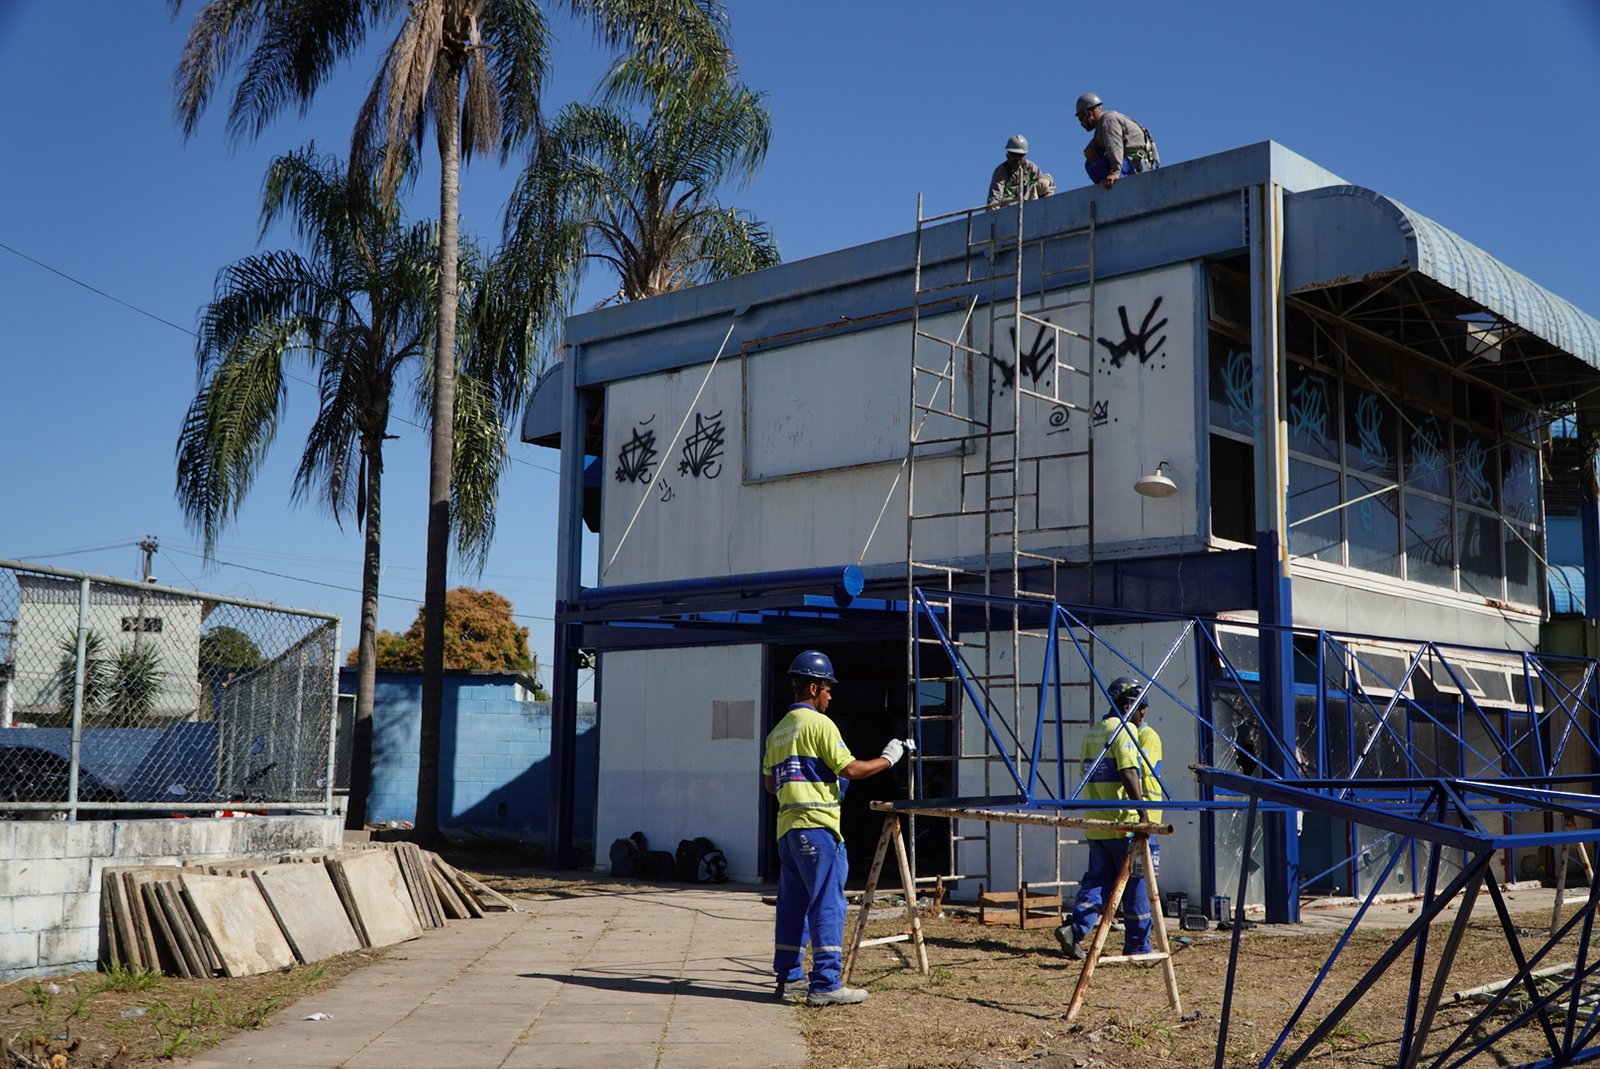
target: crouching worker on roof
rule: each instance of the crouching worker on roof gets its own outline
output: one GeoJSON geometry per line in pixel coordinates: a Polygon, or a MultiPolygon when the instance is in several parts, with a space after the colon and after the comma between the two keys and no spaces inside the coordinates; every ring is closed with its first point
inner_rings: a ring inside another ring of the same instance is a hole
{"type": "Polygon", "coordinates": [[[1022,134],[1015,134],[1007,141],[1005,160],[995,168],[991,176],[987,207],[993,209],[1022,200],[1032,200],[1051,195],[1056,191],[1052,175],[1043,172],[1037,164],[1027,159],[1028,141],[1022,134]]]}
{"type": "Polygon", "coordinates": [[[1084,93],[1077,99],[1076,116],[1082,127],[1093,134],[1084,151],[1086,171],[1092,182],[1111,189],[1122,176],[1150,170],[1160,166],[1159,155],[1148,129],[1119,112],[1106,110],[1100,97],[1093,93],[1084,93]]]}
{"type": "Polygon", "coordinates": [[[802,993],[804,946],[812,944],[812,966],[804,993],[807,1002],[813,1006],[852,1004],[866,1000],[867,991],[842,986],[843,944],[847,908],[844,889],[848,865],[840,824],[840,805],[846,781],[865,778],[889,769],[916,746],[912,740],[890,740],[878,758],[854,759],[827,713],[836,679],[830,659],[817,650],[799,653],[788,669],[795,701],[766,739],[763,763],[766,790],[778,798],[777,839],[781,868],[777,892],[774,963],[777,997],[782,1001],[802,993]]]}
{"type": "MultiPolygon", "coordinates": [[[[1146,737],[1139,734],[1148,708],[1137,679],[1119,676],[1106,688],[1113,704],[1101,721],[1086,732],[1080,753],[1085,777],[1081,796],[1084,800],[1134,802],[1139,808],[1085,809],[1084,817],[1130,824],[1148,822],[1152,816],[1144,808],[1144,773],[1159,777],[1160,743],[1153,726],[1146,737]],[[1146,761],[1143,743],[1154,747],[1146,761]]],[[[1083,958],[1124,860],[1133,843],[1131,833],[1112,830],[1085,829],[1090,852],[1088,869],[1081,877],[1069,924],[1058,927],[1054,934],[1064,953],[1073,960],[1083,958]]],[[[1151,915],[1143,866],[1133,864],[1121,900],[1124,918],[1124,955],[1150,953],[1151,915]]]]}

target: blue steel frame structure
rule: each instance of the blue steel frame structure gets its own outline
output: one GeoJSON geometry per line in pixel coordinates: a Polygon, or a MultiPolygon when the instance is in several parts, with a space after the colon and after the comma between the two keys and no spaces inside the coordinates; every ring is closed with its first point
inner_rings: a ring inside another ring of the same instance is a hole
{"type": "MultiPolygon", "coordinates": [[[[1261,676],[1236,668],[1218,640],[1216,620],[1067,605],[996,595],[913,591],[915,671],[920,681],[923,643],[940,644],[1014,787],[1015,796],[944,799],[949,807],[1090,808],[1077,792],[1106,754],[1101,752],[1069,787],[1064,762],[1045,757],[1043,741],[1053,736],[1055,754],[1066,754],[1061,650],[1073,650],[1108,708],[1107,676],[1131,674],[1193,716],[1208,739],[1240,752],[1246,741],[1201,710],[1217,682],[1244,698],[1246,722],[1259,728],[1253,774],[1196,766],[1200,798],[1179,799],[1164,782],[1163,810],[1247,810],[1244,844],[1253,844],[1258,818],[1299,811],[1384,833],[1390,848],[1381,876],[1372,881],[1355,916],[1260,1064],[1297,1065],[1312,1053],[1376,980],[1410,953],[1407,1008],[1398,1065],[1410,1069],[1423,1063],[1449,972],[1479,894],[1488,894],[1516,969],[1506,986],[1429,1056],[1431,1069],[1455,1069],[1523,1025],[1538,1023],[1550,1055],[1528,1066],[1571,1065],[1600,1058],[1600,1003],[1584,1001],[1586,981],[1600,982],[1600,961],[1587,953],[1600,899],[1600,882],[1534,954],[1524,952],[1495,876],[1495,856],[1600,840],[1595,827],[1551,829],[1557,819],[1592,824],[1600,817],[1600,796],[1567,788],[1600,782],[1600,692],[1594,660],[1529,652],[1522,654],[1521,713],[1481,703],[1467,684],[1471,672],[1454,647],[1418,641],[1399,678],[1387,678],[1361,654],[1360,637],[1302,630],[1283,635],[1283,646],[1314,645],[1314,684],[1317,737],[1310,753],[1271,725],[1297,723],[1292,711],[1268,708],[1281,690],[1254,686],[1261,676]],[[1402,859],[1425,854],[1426,874],[1418,917],[1302,1042],[1286,1051],[1292,1031],[1328,978],[1351,935],[1402,859]],[[968,619],[1007,619],[1043,636],[1033,732],[1016,732],[967,662],[959,642],[965,608],[968,619]],[[1153,669],[1147,669],[1107,641],[1096,628],[1142,622],[1180,623],[1180,632],[1153,669]],[[1581,927],[1582,938],[1573,976],[1542,992],[1531,975],[1559,943],[1581,927]],[[1192,705],[1159,679],[1186,641],[1195,647],[1199,699],[1192,705]],[[1419,671],[1453,682],[1460,703],[1453,719],[1407,690],[1419,671]],[[1343,701],[1351,730],[1340,763],[1325,744],[1331,690],[1343,701]],[[1438,776],[1439,760],[1412,746],[1412,724],[1427,725],[1441,751],[1455,754],[1456,774],[1438,776]],[[1431,925],[1460,900],[1438,961],[1426,964],[1431,925]],[[1385,748],[1404,768],[1376,769],[1385,748]],[[1515,992],[1527,994],[1526,1008],[1505,1009],[1515,992]],[[1529,814],[1545,831],[1514,830],[1529,814]],[[1113,672],[1096,666],[1096,648],[1115,665],[1113,672]],[[1561,775],[1563,763],[1587,766],[1575,775],[1561,775]],[[1365,737],[1353,730],[1364,714],[1365,737]]],[[[1215,1065],[1221,1069],[1227,1038],[1251,859],[1239,866],[1234,931],[1215,1065]]],[[[916,795],[923,793],[919,758],[916,795]]]]}
{"type": "MultiPolygon", "coordinates": [[[[1600,957],[1590,956],[1590,943],[1600,899],[1600,882],[1591,882],[1588,895],[1530,956],[1524,949],[1491,865],[1497,850],[1596,842],[1600,835],[1592,828],[1529,834],[1492,834],[1479,817],[1511,808],[1592,821],[1597,814],[1597,797],[1551,789],[1549,777],[1491,782],[1451,779],[1403,781],[1331,781],[1271,782],[1204,767],[1197,774],[1208,786],[1248,796],[1251,832],[1262,804],[1273,804],[1379,828],[1429,848],[1428,880],[1416,918],[1367,970],[1351,982],[1338,1004],[1291,1050],[1291,1032],[1330,977],[1340,955],[1376,897],[1381,881],[1370,891],[1258,1066],[1297,1066],[1314,1052],[1379,978],[1411,952],[1406,1007],[1396,1065],[1406,1069],[1427,1063],[1431,1069],[1452,1069],[1494,1049],[1495,1042],[1526,1025],[1538,1024],[1549,1056],[1524,1064],[1526,1069],[1579,1064],[1600,1058],[1600,1007],[1585,984],[1600,981],[1600,957]],[[1479,894],[1489,895],[1515,969],[1504,985],[1466,1021],[1452,1021],[1449,1041],[1429,1052],[1428,1042],[1439,1028],[1437,1015],[1449,973],[1479,894]],[[1571,978],[1545,979],[1542,991],[1534,974],[1551,952],[1577,930],[1581,932],[1571,978]],[[1455,916],[1436,961],[1426,964],[1433,924],[1459,899],[1455,916]],[[1401,805],[1351,801],[1341,795],[1386,792],[1400,785],[1418,800],[1401,805]],[[1441,886],[1440,857],[1445,849],[1460,849],[1468,862],[1441,886]],[[1526,997],[1525,1005],[1509,1006],[1509,999],[1518,994],[1526,997]]],[[[1237,975],[1244,906],[1237,898],[1215,1064],[1221,1069],[1231,1023],[1232,992],[1237,975]]],[[[1390,867],[1402,855],[1392,853],[1390,867]]]]}

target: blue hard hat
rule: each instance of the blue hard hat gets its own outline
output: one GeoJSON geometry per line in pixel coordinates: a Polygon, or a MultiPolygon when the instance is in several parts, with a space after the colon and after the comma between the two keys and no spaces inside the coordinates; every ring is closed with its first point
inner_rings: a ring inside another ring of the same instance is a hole
{"type": "MultiPolygon", "coordinates": [[[[1112,702],[1120,707],[1123,702],[1140,697],[1143,688],[1139,681],[1133,677],[1123,676],[1115,679],[1108,685],[1107,692],[1112,702]]],[[[1140,705],[1148,705],[1148,700],[1141,700],[1140,705]]]]}
{"type": "Polygon", "coordinates": [[[813,650],[806,650],[797,655],[788,669],[788,676],[795,678],[818,679],[831,683],[838,683],[830,659],[823,653],[813,650]]]}

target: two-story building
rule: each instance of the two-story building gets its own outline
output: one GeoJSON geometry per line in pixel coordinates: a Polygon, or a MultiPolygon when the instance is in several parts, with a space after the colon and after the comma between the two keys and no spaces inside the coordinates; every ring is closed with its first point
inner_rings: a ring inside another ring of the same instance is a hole
{"type": "MultiPolygon", "coordinates": [[[[1069,796],[1079,775],[1077,733],[1104,704],[1098,684],[1123,673],[1148,681],[1178,833],[1163,853],[1164,884],[1197,895],[1233,885],[1243,830],[1184,770],[1192,761],[1308,779],[1594,771],[1591,747],[1566,741],[1591,706],[1592,672],[1539,659],[1546,608],[1541,452],[1553,416],[1590,427],[1600,372],[1600,323],[1410,207],[1354,185],[1276,143],[1262,143],[1016,207],[920,220],[916,232],[568,320],[566,358],[541,380],[526,411],[523,439],[562,450],[553,760],[569,764],[579,658],[595,657],[600,729],[596,843],[641,829],[658,842],[706,834],[727,852],[733,879],[771,877],[773,814],[758,777],[763,736],[788,705],[784,668],[801,648],[827,650],[843,679],[832,709],[858,755],[912,729],[924,739],[917,779],[881,777],[851,785],[844,825],[858,862],[876,839],[870,797],[994,797],[1016,792],[1008,769],[1026,766],[1069,796]],[[1053,643],[1040,623],[1052,605],[1077,606],[1053,643]],[[1565,729],[1545,713],[1565,704],[1565,729]]],[[[1382,837],[1293,816],[1266,822],[1268,866],[1250,886],[1281,917],[1302,886],[1351,892],[1374,871],[1382,837]]],[[[1080,872],[1079,848],[1036,836],[930,823],[915,836],[919,870],[1007,887],[1080,872]]],[[[569,766],[552,807],[552,856],[560,860],[572,809],[569,766]]]]}

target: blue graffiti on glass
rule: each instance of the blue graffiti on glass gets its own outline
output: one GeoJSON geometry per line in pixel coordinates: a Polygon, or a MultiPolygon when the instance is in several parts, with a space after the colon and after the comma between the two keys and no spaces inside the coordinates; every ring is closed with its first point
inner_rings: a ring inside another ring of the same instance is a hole
{"type": "Polygon", "coordinates": [[[1458,458],[1460,493],[1465,502],[1472,505],[1487,506],[1492,504],[1492,491],[1486,471],[1488,456],[1480,440],[1470,436],[1462,444],[1458,458]]]}
{"type": "Polygon", "coordinates": [[[1308,375],[1291,390],[1289,415],[1291,434],[1325,448],[1327,444],[1329,409],[1326,380],[1322,376],[1308,375]]]}
{"type": "Polygon", "coordinates": [[[1442,478],[1447,462],[1443,449],[1444,433],[1436,417],[1427,416],[1414,427],[1411,435],[1412,455],[1412,481],[1433,488],[1443,489],[1442,478]]]}
{"type": "Polygon", "coordinates": [[[1253,371],[1251,353],[1247,350],[1234,350],[1229,353],[1223,364],[1223,377],[1230,425],[1237,429],[1248,430],[1254,428],[1254,394],[1253,371]]]}
{"type": "Polygon", "coordinates": [[[1532,524],[1537,518],[1537,477],[1532,452],[1520,449],[1510,449],[1511,458],[1507,467],[1504,486],[1504,511],[1510,518],[1532,524]]]}
{"type": "Polygon", "coordinates": [[[1363,463],[1375,468],[1386,468],[1391,460],[1384,433],[1387,412],[1380,397],[1375,394],[1363,392],[1356,406],[1356,417],[1359,452],[1363,463]]]}

